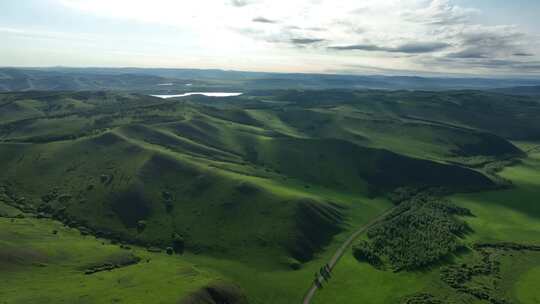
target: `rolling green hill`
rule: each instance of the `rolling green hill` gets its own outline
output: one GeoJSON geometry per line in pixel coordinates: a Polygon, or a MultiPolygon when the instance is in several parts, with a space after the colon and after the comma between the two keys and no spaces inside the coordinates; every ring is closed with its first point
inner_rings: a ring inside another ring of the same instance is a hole
{"type": "MultiPolygon", "coordinates": [[[[64,263],[76,267],[83,262],[69,260],[87,248],[94,248],[97,242],[91,236],[133,248],[133,254],[162,264],[138,270],[139,265],[126,267],[131,281],[152,272],[142,284],[164,288],[176,283],[184,286],[175,293],[164,294],[162,303],[207,303],[220,303],[219,297],[229,297],[230,303],[284,303],[299,302],[318,268],[353,231],[390,207],[401,202],[395,200],[396,194],[436,189],[442,195],[460,194],[451,200],[462,208],[470,208],[476,218],[466,220],[472,228],[470,234],[458,237],[467,245],[469,240],[493,241],[477,238],[484,232],[475,225],[491,217],[483,209],[462,205],[462,198],[513,190],[529,198],[533,195],[505,170],[498,174],[505,166],[524,160],[520,167],[535,161],[529,146],[515,145],[515,139],[537,140],[540,103],[531,96],[509,96],[477,91],[431,92],[332,91],[267,91],[220,99],[197,96],[166,100],[133,93],[97,92],[37,92],[0,94],[0,191],[2,223],[13,234],[19,229],[16,223],[23,223],[29,240],[2,237],[8,248],[40,249],[39,235],[62,223],[81,232],[79,237],[70,229],[70,238],[49,241],[69,256],[62,262],[59,253],[44,254],[60,268],[64,263]],[[188,279],[191,271],[178,271],[180,284],[167,279],[173,270],[160,270],[166,263],[205,270],[195,280],[188,279]],[[70,248],[70,242],[80,243],[81,248],[70,248]],[[143,248],[150,248],[161,253],[146,253],[143,248]]],[[[350,267],[346,275],[338,268],[336,282],[362,280],[358,266],[380,283],[402,278],[415,280],[410,285],[388,285],[396,295],[372,298],[374,304],[414,293],[403,293],[406,286],[419,291],[434,273],[423,274],[376,272],[347,254],[344,263],[350,267]]],[[[45,272],[32,282],[16,283],[18,278],[34,271],[30,268],[12,269],[6,289],[14,303],[29,301],[14,295],[22,286],[47,279],[45,272]]],[[[75,277],[92,295],[86,302],[98,303],[103,282],[88,281],[65,270],[58,270],[59,278],[75,277]]],[[[460,249],[453,246],[425,264],[430,268],[451,259],[460,249]]],[[[85,255],[88,260],[100,259],[101,254],[127,251],[108,245],[85,255]]],[[[127,302],[136,294],[126,295],[132,283],[118,286],[118,298],[127,302]]],[[[60,292],[50,299],[69,301],[80,294],[60,292]]],[[[9,264],[18,250],[0,255],[0,265],[9,264]]],[[[59,283],[54,279],[42,291],[51,297],[59,283]]],[[[436,212],[425,205],[409,209],[414,219],[417,211],[436,212]]],[[[517,205],[508,209],[530,213],[527,206],[517,205]]],[[[105,280],[116,280],[117,270],[113,269],[105,280]]],[[[33,253],[28,253],[31,265],[34,258],[45,264],[33,253]]],[[[321,293],[321,297],[338,296],[329,291],[321,293]]],[[[402,223],[394,213],[388,221],[402,223]]]]}

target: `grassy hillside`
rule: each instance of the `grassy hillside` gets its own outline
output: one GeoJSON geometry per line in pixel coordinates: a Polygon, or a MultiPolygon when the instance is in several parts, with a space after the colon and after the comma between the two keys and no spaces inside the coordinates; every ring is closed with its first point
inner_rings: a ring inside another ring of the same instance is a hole
{"type": "Polygon", "coordinates": [[[453,202],[470,210],[474,216],[464,218],[472,230],[462,241],[468,248],[449,258],[439,265],[418,271],[393,273],[387,270],[376,268],[367,263],[360,263],[354,258],[352,250],[347,254],[334,272],[332,280],[315,299],[315,303],[327,303],[331,301],[342,303],[368,302],[373,303],[496,303],[479,299],[467,293],[451,287],[446,281],[449,273],[466,273],[459,267],[485,267],[482,262],[486,253],[490,260],[500,266],[484,272],[479,275],[473,275],[471,281],[464,281],[464,288],[478,288],[486,290],[489,296],[500,299],[506,299],[507,303],[535,303],[540,295],[532,285],[538,283],[538,267],[540,267],[540,247],[536,250],[507,249],[501,250],[491,248],[485,249],[475,249],[474,244],[488,243],[495,244],[513,243],[522,244],[540,244],[540,224],[537,199],[539,187],[537,183],[540,170],[539,153],[535,151],[521,164],[507,168],[500,174],[514,183],[516,188],[500,191],[493,191],[454,195],[450,197],[453,202]]]}
{"type": "MultiPolygon", "coordinates": [[[[17,221],[29,222],[28,242],[11,239],[7,245],[29,249],[42,245],[38,241],[55,219],[87,236],[58,241],[61,248],[71,241],[94,247],[90,234],[117,243],[130,244],[136,256],[142,256],[143,248],[160,248],[162,263],[201,265],[208,274],[174,293],[163,295],[162,303],[199,303],[218,291],[241,303],[245,294],[249,303],[288,303],[300,301],[318,269],[353,231],[392,206],[388,198],[405,190],[443,189],[442,193],[484,191],[452,197],[460,207],[465,199],[493,191],[494,197],[512,190],[528,199],[534,196],[535,185],[494,191],[517,181],[516,176],[496,173],[508,164],[517,162],[532,147],[513,144],[509,139],[528,124],[526,137],[535,137],[533,119],[539,103],[527,97],[509,97],[488,102],[491,93],[482,94],[478,104],[455,92],[434,93],[329,91],[325,92],[278,91],[217,100],[198,96],[167,100],[137,94],[106,92],[36,92],[0,94],[0,154],[0,216],[15,217],[22,212],[28,219],[5,220],[6,230],[17,231],[17,221]],[[493,107],[497,113],[508,108],[507,129],[494,123],[498,116],[483,115],[483,120],[471,120],[466,114],[483,106],[493,107]],[[176,254],[169,258],[164,252],[168,249],[176,254]]],[[[345,286],[365,280],[364,271],[373,281],[366,285],[381,292],[364,296],[355,288],[336,294],[323,292],[320,297],[336,297],[347,303],[345,298],[370,300],[374,303],[387,303],[421,290],[440,272],[428,271],[429,275],[406,272],[395,274],[370,268],[347,255],[336,271],[336,281],[345,286]]],[[[99,302],[101,285],[81,279],[73,279],[88,289],[73,287],[73,293],[57,293],[53,282],[43,289],[43,294],[56,294],[55,302],[67,302],[86,293],[95,293],[88,303],[99,302]]],[[[481,210],[487,203],[467,206],[477,217],[466,219],[473,231],[463,242],[483,241],[481,227],[491,216],[481,210]]],[[[452,248],[428,263],[430,268],[451,258],[458,248],[452,248]]],[[[10,301],[25,284],[9,279],[10,301]]],[[[520,164],[534,166],[523,179],[535,178],[534,155],[520,164]]],[[[519,204],[508,209],[534,213],[536,208],[519,204]]],[[[146,277],[145,272],[162,272],[153,268],[133,271],[134,277],[146,277]]],[[[161,276],[144,279],[157,287],[161,276]]],[[[130,296],[121,292],[116,297],[129,303],[130,296]]],[[[79,252],[68,247],[66,254],[76,256],[79,252]]],[[[110,280],[117,280],[117,270],[113,269],[110,280]]],[[[15,271],[21,276],[35,270],[15,271]]],[[[488,222],[485,228],[500,231],[488,222]]],[[[421,233],[409,236],[415,241],[421,233]]]]}
{"type": "Polygon", "coordinates": [[[507,168],[499,174],[512,181],[515,187],[504,191],[485,192],[476,194],[457,195],[452,199],[471,210],[477,217],[470,219],[469,223],[476,233],[470,236],[482,241],[494,241],[513,240],[525,242],[537,242],[540,229],[540,204],[538,200],[540,192],[540,153],[533,151],[521,164],[507,168]]]}
{"type": "Polygon", "coordinates": [[[16,219],[0,218],[0,263],[1,277],[0,292],[5,303],[32,303],[45,301],[51,303],[95,303],[116,302],[137,303],[142,299],[154,299],[155,303],[177,303],[189,295],[214,284],[232,284],[222,276],[211,270],[191,263],[179,257],[170,257],[163,253],[152,253],[139,248],[120,247],[90,236],[81,236],[79,231],[64,227],[59,223],[41,219],[16,219]],[[98,269],[107,265],[113,265],[117,269],[98,271],[90,274],[89,269],[98,269]]]}
{"type": "Polygon", "coordinates": [[[370,115],[383,113],[391,116],[411,119],[422,122],[447,126],[471,128],[491,133],[516,140],[538,140],[540,127],[537,120],[540,110],[538,96],[518,96],[482,91],[456,91],[440,92],[418,91],[331,91],[295,91],[291,90],[272,94],[276,100],[293,102],[304,107],[341,105],[346,104],[370,115]]]}

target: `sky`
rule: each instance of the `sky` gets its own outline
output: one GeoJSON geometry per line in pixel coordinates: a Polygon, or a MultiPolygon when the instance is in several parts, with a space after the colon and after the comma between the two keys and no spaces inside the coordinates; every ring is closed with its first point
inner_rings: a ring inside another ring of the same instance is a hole
{"type": "Polygon", "coordinates": [[[540,0],[244,0],[9,0],[0,0],[0,66],[155,67],[180,68],[215,68],[233,70],[280,72],[369,74],[416,75],[528,76],[540,77],[540,0]]]}

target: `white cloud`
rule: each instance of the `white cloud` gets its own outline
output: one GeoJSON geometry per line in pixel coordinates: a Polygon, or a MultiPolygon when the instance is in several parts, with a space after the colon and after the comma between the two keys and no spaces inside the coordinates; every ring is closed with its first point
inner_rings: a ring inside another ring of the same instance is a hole
{"type": "Polygon", "coordinates": [[[481,13],[474,9],[466,8],[458,6],[452,4],[450,0],[433,0],[427,2],[427,4],[414,10],[405,10],[402,15],[407,19],[413,22],[421,22],[425,24],[440,25],[449,25],[459,23],[467,22],[473,14],[481,13]]]}
{"type": "Polygon", "coordinates": [[[199,51],[210,56],[224,56],[229,63],[239,59],[248,62],[247,56],[257,63],[266,59],[266,65],[282,60],[289,60],[299,64],[304,63],[304,69],[314,64],[320,65],[320,70],[328,70],[331,64],[338,63],[348,66],[356,65],[361,66],[371,65],[377,68],[388,68],[430,70],[426,64],[437,60],[446,71],[462,71],[469,60],[473,69],[478,66],[478,61],[511,59],[524,61],[536,60],[535,45],[523,43],[527,37],[514,26],[473,24],[470,18],[483,12],[455,5],[451,0],[231,0],[153,0],[56,0],[66,7],[100,17],[131,21],[151,26],[156,24],[173,27],[190,37],[191,52],[199,51]],[[531,54],[535,56],[517,56],[513,54],[531,54]],[[342,47],[340,52],[336,50],[335,46],[342,47]]]}

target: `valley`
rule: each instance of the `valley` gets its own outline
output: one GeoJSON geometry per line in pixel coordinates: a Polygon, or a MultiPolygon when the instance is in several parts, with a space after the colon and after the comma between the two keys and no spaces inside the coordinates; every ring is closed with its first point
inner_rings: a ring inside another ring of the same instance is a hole
{"type": "Polygon", "coordinates": [[[316,292],[311,303],[529,303],[539,296],[528,287],[536,283],[535,267],[540,265],[539,252],[518,247],[539,245],[540,226],[538,202],[540,123],[540,100],[534,95],[509,95],[486,91],[264,90],[219,98],[197,95],[166,99],[119,91],[37,91],[0,94],[0,200],[1,250],[0,303],[26,303],[44,299],[57,303],[131,303],[151,299],[156,303],[300,303],[313,282],[314,276],[356,231],[361,231],[344,250],[330,277],[316,292]],[[479,269],[485,261],[499,265],[452,286],[448,281],[466,272],[455,265],[479,269]],[[480,289],[488,296],[477,296],[467,288],[480,289]],[[508,243],[517,249],[499,249],[498,244],[508,243]],[[40,286],[30,292],[21,292],[30,286],[40,286]]]}

